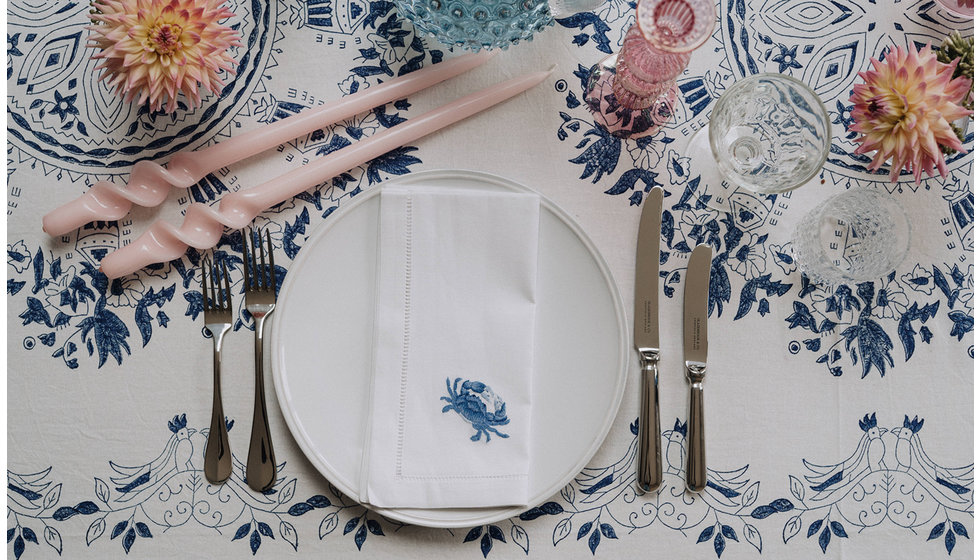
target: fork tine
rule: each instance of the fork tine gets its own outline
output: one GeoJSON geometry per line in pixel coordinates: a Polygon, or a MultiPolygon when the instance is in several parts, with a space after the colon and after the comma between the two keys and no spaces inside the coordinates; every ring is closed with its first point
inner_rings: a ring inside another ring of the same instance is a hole
{"type": "Polygon", "coordinates": [[[277,280],[274,259],[274,253],[269,230],[266,230],[266,239],[268,248],[270,265],[269,270],[271,282],[271,290],[274,295],[277,287],[277,280]]]}
{"type": "Polygon", "coordinates": [[[232,307],[231,298],[231,292],[230,287],[229,276],[227,268],[226,261],[222,261],[222,270],[224,277],[225,290],[225,294],[224,307],[226,311],[231,311],[232,307]]]}
{"type": "Polygon", "coordinates": [[[253,227],[248,227],[249,262],[251,277],[251,281],[250,288],[254,289],[257,288],[261,279],[259,273],[254,241],[255,236],[253,227]]]}
{"type": "Polygon", "coordinates": [[[266,252],[261,239],[261,230],[258,236],[258,245],[261,262],[261,274],[259,274],[260,281],[259,284],[259,288],[264,290],[268,289],[269,283],[267,278],[266,257],[266,252]]]}
{"type": "Polygon", "coordinates": [[[202,292],[202,303],[205,308],[209,307],[208,306],[207,281],[207,259],[203,259],[201,264],[202,282],[201,288],[202,292]]]}
{"type": "Polygon", "coordinates": [[[209,270],[208,278],[209,282],[209,296],[210,302],[208,307],[213,309],[218,306],[217,294],[215,284],[215,270],[213,267],[213,261],[209,258],[207,261],[207,267],[209,270]]]}
{"type": "Polygon", "coordinates": [[[250,278],[249,252],[248,250],[249,240],[244,229],[243,228],[240,232],[242,241],[244,284],[246,289],[251,289],[250,278]]]}

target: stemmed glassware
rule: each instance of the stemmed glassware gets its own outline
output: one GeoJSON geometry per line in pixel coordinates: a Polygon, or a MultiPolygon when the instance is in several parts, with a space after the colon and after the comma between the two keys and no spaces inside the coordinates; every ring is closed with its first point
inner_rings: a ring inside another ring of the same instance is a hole
{"type": "Polygon", "coordinates": [[[761,195],[781,193],[800,187],[816,176],[825,162],[830,150],[831,131],[828,113],[816,93],[804,83],[788,75],[763,73],[746,77],[729,87],[716,103],[706,130],[702,128],[690,141],[686,155],[697,162],[715,160],[716,166],[705,165],[701,169],[701,183],[711,198],[707,206],[735,213],[741,206],[752,206],[754,197],[737,191],[738,187],[761,195]]]}
{"type": "Polygon", "coordinates": [[[636,21],[628,30],[621,50],[593,66],[585,90],[584,99],[596,122],[614,136],[624,138],[653,135],[672,119],[677,95],[675,79],[687,66],[693,50],[704,43],[711,35],[715,19],[715,8],[713,0],[639,0],[636,11],[636,21]]]}

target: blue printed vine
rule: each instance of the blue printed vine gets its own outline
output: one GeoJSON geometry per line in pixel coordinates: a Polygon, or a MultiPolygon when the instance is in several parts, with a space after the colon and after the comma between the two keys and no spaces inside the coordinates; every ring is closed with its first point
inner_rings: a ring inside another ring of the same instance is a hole
{"type": "Polygon", "coordinates": [[[947,554],[951,554],[959,538],[969,539],[969,533],[961,519],[971,520],[973,512],[973,463],[956,468],[936,464],[925,451],[920,434],[926,419],[904,417],[902,424],[890,430],[878,424],[876,413],[869,413],[859,420],[858,425],[863,432],[852,454],[839,462],[823,465],[803,460],[807,472],[802,479],[790,474],[790,493],[800,502],[782,530],[784,543],[796,537],[806,524],[806,539],[816,537],[815,542],[824,554],[833,540],[853,538],[874,527],[889,523],[921,537],[919,530],[930,529],[925,541],[939,540],[947,554]]]}

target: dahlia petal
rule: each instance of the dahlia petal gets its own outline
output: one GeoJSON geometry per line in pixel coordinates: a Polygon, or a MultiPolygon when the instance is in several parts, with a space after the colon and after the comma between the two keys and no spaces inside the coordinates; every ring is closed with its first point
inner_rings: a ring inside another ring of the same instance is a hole
{"type": "Polygon", "coordinates": [[[916,182],[921,180],[923,173],[930,177],[936,169],[943,177],[947,169],[941,145],[959,151],[965,150],[948,123],[973,113],[962,106],[962,102],[971,92],[972,82],[964,78],[952,79],[954,64],[940,64],[929,46],[917,49],[912,45],[907,52],[900,46],[888,50],[882,60],[870,58],[871,68],[857,73],[864,83],[855,84],[849,100],[852,104],[851,117],[855,121],[848,126],[848,130],[857,133],[855,154],[874,153],[868,165],[869,170],[876,171],[890,160],[890,179],[895,183],[904,170],[911,172],[916,182]]]}
{"type": "Polygon", "coordinates": [[[227,52],[231,46],[241,46],[241,34],[221,22],[235,15],[222,0],[93,0],[92,25],[86,27],[91,34],[86,46],[96,51],[92,58],[100,61],[95,70],[101,73],[100,79],[128,102],[137,99],[155,111],[165,106],[169,112],[177,109],[179,96],[184,96],[195,106],[201,102],[201,90],[216,92],[221,82],[215,74],[223,70],[233,74],[235,59],[227,52]]]}

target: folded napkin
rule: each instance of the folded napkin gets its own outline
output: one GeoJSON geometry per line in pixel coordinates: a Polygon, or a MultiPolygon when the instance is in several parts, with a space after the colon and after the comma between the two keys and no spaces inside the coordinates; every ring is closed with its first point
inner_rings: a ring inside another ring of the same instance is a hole
{"type": "Polygon", "coordinates": [[[537,256],[539,199],[536,195],[447,188],[386,186],[380,195],[377,314],[375,326],[375,364],[362,466],[360,500],[381,507],[432,508],[527,505],[537,256]]]}

